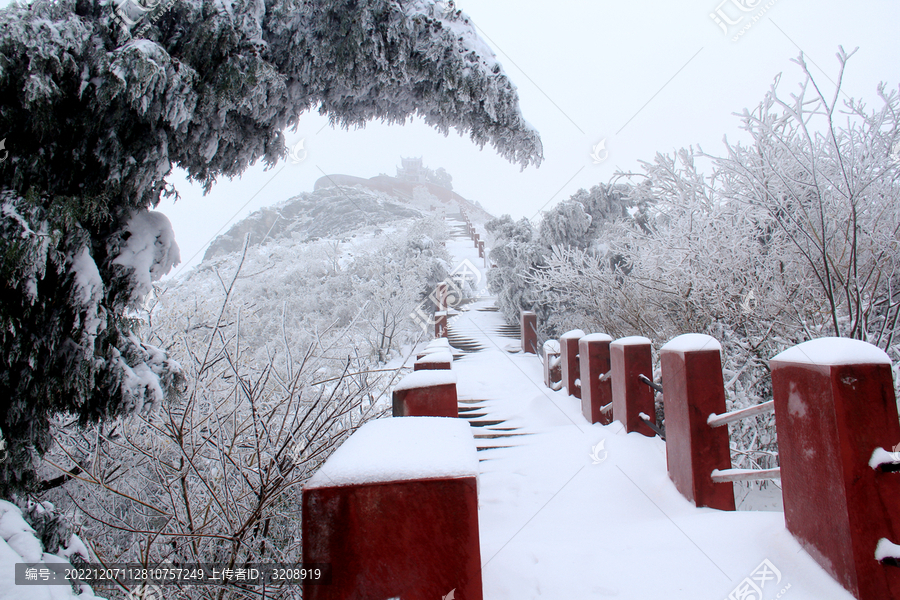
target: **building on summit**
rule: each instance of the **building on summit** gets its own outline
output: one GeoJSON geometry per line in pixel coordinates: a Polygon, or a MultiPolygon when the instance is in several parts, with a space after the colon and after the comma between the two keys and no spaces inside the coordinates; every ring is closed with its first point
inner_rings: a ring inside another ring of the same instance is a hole
{"type": "Polygon", "coordinates": [[[401,157],[401,166],[396,169],[397,173],[395,178],[405,181],[416,183],[420,183],[426,181],[427,174],[427,170],[423,165],[422,157],[416,158],[407,158],[401,157]]]}

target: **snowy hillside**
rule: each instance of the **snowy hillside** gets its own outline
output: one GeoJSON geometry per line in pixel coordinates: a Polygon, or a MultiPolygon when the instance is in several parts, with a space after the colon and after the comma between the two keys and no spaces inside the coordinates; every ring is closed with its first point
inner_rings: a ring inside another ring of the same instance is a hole
{"type": "Polygon", "coordinates": [[[223,280],[239,273],[229,297],[242,320],[242,340],[259,361],[274,355],[284,355],[285,343],[293,348],[306,347],[321,331],[354,323],[349,334],[378,361],[387,360],[423,333],[420,325],[409,316],[452,267],[445,245],[449,233],[444,216],[457,208],[441,202],[422,188],[416,188],[412,197],[406,198],[356,186],[339,186],[301,194],[282,203],[251,214],[213,242],[200,266],[159,288],[150,304],[151,338],[162,344],[168,337],[214,319],[222,299],[223,280]],[[246,255],[241,253],[246,240],[248,244],[246,255]]]}
{"type": "MultiPolygon", "coordinates": [[[[259,212],[234,227],[230,238],[217,240],[219,252],[182,276],[157,284],[142,308],[129,315],[141,338],[161,347],[183,368],[186,378],[181,395],[152,412],[119,419],[98,430],[68,431],[47,457],[56,464],[79,464],[80,476],[46,493],[99,555],[123,563],[171,561],[220,563],[224,555],[240,562],[299,562],[300,516],[299,488],[361,423],[390,413],[390,391],[417,342],[428,337],[429,293],[453,269],[450,207],[418,189],[408,200],[369,190],[343,187],[301,195],[273,209],[259,212]],[[175,515],[208,514],[199,539],[190,522],[175,515]],[[185,455],[201,457],[187,473],[179,466],[185,455]],[[144,531],[159,531],[147,551],[144,531]],[[265,535],[257,527],[241,527],[243,521],[265,523],[265,535]],[[110,522],[109,514],[128,516],[110,522]],[[266,473],[279,473],[276,479],[263,478],[266,473]],[[237,251],[226,251],[238,239],[237,251]],[[238,537],[242,545],[224,542],[238,537]]],[[[15,556],[4,563],[11,574],[15,556]]],[[[59,475],[49,467],[43,478],[59,475]]]]}
{"type": "Polygon", "coordinates": [[[340,238],[359,228],[361,224],[374,228],[400,220],[425,216],[424,212],[385,194],[356,187],[342,187],[323,188],[310,193],[304,192],[296,197],[276,205],[259,210],[235,225],[212,242],[204,256],[204,260],[241,250],[246,234],[251,234],[251,243],[258,244],[265,240],[279,240],[283,238],[301,242],[323,238],[340,238]]]}

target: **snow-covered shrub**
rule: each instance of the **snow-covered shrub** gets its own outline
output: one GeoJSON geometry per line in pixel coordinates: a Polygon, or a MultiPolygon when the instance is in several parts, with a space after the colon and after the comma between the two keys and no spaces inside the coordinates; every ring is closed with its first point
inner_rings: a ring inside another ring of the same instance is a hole
{"type": "MultiPolygon", "coordinates": [[[[186,307],[182,296],[162,294],[146,330],[167,342],[167,351],[182,363],[190,385],[183,397],[148,415],[135,414],[84,432],[60,428],[58,449],[45,460],[66,471],[74,462],[77,476],[51,493],[83,530],[92,548],[109,562],[238,565],[248,563],[300,563],[301,486],[317,468],[361,423],[389,412],[390,385],[400,371],[381,367],[360,348],[362,319],[359,309],[346,321],[324,313],[320,318],[331,326],[318,328],[319,321],[306,321],[314,330],[305,337],[292,333],[298,322],[289,319],[285,310],[275,324],[281,331],[260,348],[253,345],[262,337],[256,330],[268,320],[256,321],[253,313],[270,309],[268,303],[249,297],[254,287],[240,285],[243,275],[253,281],[260,254],[250,261],[246,249],[229,274],[217,279],[220,288],[202,291],[203,277],[191,277],[190,294],[203,294],[204,299],[186,307]],[[177,299],[178,309],[167,302],[177,299]]],[[[234,590],[210,586],[186,586],[179,591],[181,598],[196,600],[236,600],[244,597],[234,590]]],[[[270,598],[294,598],[298,588],[269,589],[270,598]]]]}
{"type": "MultiPolygon", "coordinates": [[[[799,92],[786,102],[778,94],[778,78],[757,110],[743,112],[742,124],[752,141],[749,145],[726,142],[726,156],[718,157],[690,148],[643,164],[643,181],[630,187],[629,205],[644,207],[635,218],[611,219],[591,232],[584,216],[578,229],[559,224],[565,214],[580,215],[578,206],[556,212],[549,226],[560,243],[528,257],[531,267],[515,266],[502,274],[505,295],[541,299],[549,331],[579,328],[619,336],[645,335],[658,346],[683,332],[707,333],[722,342],[724,379],[729,409],[738,409],[772,399],[768,360],[785,348],[819,336],[843,336],[866,340],[900,359],[900,235],[900,164],[891,155],[899,140],[900,94],[878,87],[881,106],[873,110],[852,99],[837,105],[841,90],[825,98],[802,59],[797,61],[807,77],[799,92]],[[702,161],[712,174],[705,176],[698,164],[702,161]]],[[[743,468],[777,467],[776,424],[772,413],[730,425],[734,465],[743,468]]],[[[849,55],[839,52],[841,75],[849,55]]],[[[517,264],[501,254],[503,264],[517,264]]]]}
{"type": "MultiPolygon", "coordinates": [[[[648,206],[653,199],[631,195],[628,185],[597,185],[588,190],[581,189],[568,199],[545,213],[537,229],[526,219],[515,222],[507,215],[488,222],[485,227],[492,240],[491,261],[497,266],[489,272],[489,290],[497,295],[499,308],[509,321],[517,322],[520,310],[532,310],[538,314],[538,334],[540,342],[579,326],[568,327],[572,319],[566,321],[569,311],[558,296],[551,299],[528,279],[546,267],[549,256],[561,249],[574,249],[592,257],[604,256],[608,247],[603,244],[601,232],[607,223],[620,219],[626,219],[640,228],[645,228],[648,206]]],[[[618,260],[614,254],[605,260],[618,260]]]]}
{"type": "MultiPolygon", "coordinates": [[[[64,569],[91,561],[90,552],[78,536],[68,533],[63,540],[56,536],[66,527],[59,527],[60,515],[50,502],[23,501],[24,509],[10,502],[0,500],[0,578],[6,591],[15,586],[15,563],[52,564],[64,569]]],[[[95,595],[90,586],[83,584],[75,584],[71,586],[47,585],[30,586],[18,589],[18,595],[4,597],[50,598],[57,600],[105,600],[95,595]]]]}

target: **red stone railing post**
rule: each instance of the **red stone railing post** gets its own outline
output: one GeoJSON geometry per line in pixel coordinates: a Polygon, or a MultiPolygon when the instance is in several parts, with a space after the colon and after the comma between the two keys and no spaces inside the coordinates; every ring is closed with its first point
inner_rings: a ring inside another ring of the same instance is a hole
{"type": "Polygon", "coordinates": [[[536,331],[537,321],[536,313],[532,311],[520,311],[520,326],[522,349],[523,352],[528,353],[537,354],[537,335],[536,331]]]}
{"type": "Polygon", "coordinates": [[[430,416],[453,417],[459,417],[456,377],[452,371],[444,370],[423,370],[414,372],[406,376],[394,387],[392,397],[393,402],[392,413],[394,417],[430,416]]]}
{"type": "Polygon", "coordinates": [[[579,346],[579,340],[586,335],[582,330],[573,330],[563,334],[559,340],[560,347],[561,373],[563,383],[569,395],[581,399],[580,381],[579,346]]]}
{"type": "Polygon", "coordinates": [[[560,389],[562,385],[561,376],[560,346],[558,340],[547,340],[543,346],[543,365],[544,381],[546,386],[554,390],[560,389]]]}
{"type": "Polygon", "coordinates": [[[786,527],[818,563],[859,600],[900,599],[900,568],[879,562],[877,558],[892,558],[895,566],[898,553],[889,546],[900,542],[900,473],[887,471],[896,470],[898,454],[890,451],[900,442],[900,430],[889,356],[876,347],[856,339],[826,338],[801,343],[770,360],[775,407],[786,527]]]}
{"type": "Polygon", "coordinates": [[[623,424],[626,432],[637,432],[650,437],[656,435],[645,423],[640,414],[646,415],[656,425],[656,415],[654,397],[654,390],[640,380],[641,374],[652,380],[653,375],[651,345],[651,340],[641,335],[617,339],[610,344],[611,388],[613,407],[613,418],[623,424]]]}
{"type": "Polygon", "coordinates": [[[713,482],[712,473],[715,469],[726,470],[732,468],[727,427],[712,428],[708,422],[710,415],[724,413],[726,409],[719,343],[712,337],[700,334],[686,334],[674,338],[660,349],[665,417],[668,472],[677,489],[698,507],[708,507],[724,510],[735,510],[733,482],[713,482]]]}
{"type": "Polygon", "coordinates": [[[582,337],[578,342],[579,346],[582,413],[590,423],[608,424],[612,422],[612,392],[610,376],[610,345],[612,338],[606,334],[598,333],[582,337]]]}
{"type": "Polygon", "coordinates": [[[448,323],[447,311],[437,311],[435,314],[435,338],[443,338],[447,337],[448,323]]]}
{"type": "Polygon", "coordinates": [[[427,353],[423,356],[417,359],[414,363],[414,371],[427,370],[452,370],[453,357],[450,351],[443,351],[441,352],[435,352],[427,353]]]}
{"type": "Polygon", "coordinates": [[[341,445],[304,486],[302,493],[302,554],[304,562],[323,566],[330,580],[326,583],[304,580],[302,591],[304,600],[344,600],[350,598],[401,598],[413,600],[452,597],[467,600],[483,599],[477,492],[478,460],[471,427],[461,419],[421,418],[376,419],[365,424],[341,445]]]}
{"type": "Polygon", "coordinates": [[[474,247],[478,249],[480,238],[480,234],[476,233],[473,234],[474,247]]]}
{"type": "Polygon", "coordinates": [[[479,258],[484,258],[485,256],[485,244],[483,240],[478,241],[478,246],[479,258]]]}

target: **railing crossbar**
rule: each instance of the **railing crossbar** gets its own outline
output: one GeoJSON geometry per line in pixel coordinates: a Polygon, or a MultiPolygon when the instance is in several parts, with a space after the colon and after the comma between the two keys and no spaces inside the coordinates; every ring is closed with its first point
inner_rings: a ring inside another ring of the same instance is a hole
{"type": "Polygon", "coordinates": [[[660,393],[663,393],[663,388],[661,385],[654,382],[645,375],[642,374],[638,376],[640,381],[641,381],[660,393]]]}
{"type": "Polygon", "coordinates": [[[760,414],[773,411],[775,407],[774,400],[772,400],[761,404],[723,414],[711,414],[706,422],[713,428],[723,426],[729,423],[751,417],[760,414]]]}
{"type": "Polygon", "coordinates": [[[711,476],[712,481],[716,483],[721,483],[739,481],[768,480],[781,478],[780,473],[780,468],[759,470],[757,469],[726,469],[722,470],[716,469],[712,471],[711,476]]]}
{"type": "Polygon", "coordinates": [[[665,435],[664,431],[660,428],[653,422],[651,420],[649,416],[642,412],[638,414],[639,416],[649,428],[655,432],[665,442],[665,435]]]}

